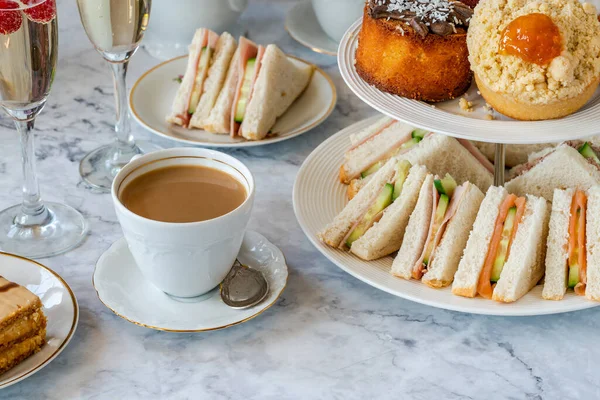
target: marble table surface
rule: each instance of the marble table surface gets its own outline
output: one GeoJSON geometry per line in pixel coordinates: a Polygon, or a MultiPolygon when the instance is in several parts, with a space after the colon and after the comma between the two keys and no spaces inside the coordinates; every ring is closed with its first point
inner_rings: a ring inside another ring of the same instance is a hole
{"type": "MultiPolygon", "coordinates": [[[[90,281],[96,259],[122,234],[108,194],[95,193],[83,184],[78,174],[78,163],[85,153],[112,140],[114,112],[113,88],[109,68],[94,50],[81,28],[74,0],[59,0],[60,58],[55,81],[47,107],[38,119],[36,153],[43,198],[67,203],[81,211],[89,221],[91,231],[86,241],[78,248],[62,256],[41,260],[68,280],[80,303],[81,317],[74,339],[61,355],[43,370],[23,381],[0,392],[0,398],[49,399],[91,398],[96,399],[204,398],[209,399],[336,399],[367,398],[412,399],[527,399],[600,398],[600,308],[562,315],[521,318],[488,317],[445,311],[403,300],[379,291],[341,271],[316,251],[303,234],[292,210],[292,185],[301,163],[318,144],[342,128],[375,114],[344,86],[333,57],[318,55],[296,43],[284,30],[284,16],[294,2],[286,0],[253,0],[242,18],[252,39],[262,43],[275,42],[285,51],[320,65],[334,78],[340,99],[333,114],[323,125],[306,134],[285,142],[257,148],[226,151],[246,163],[257,179],[257,199],[249,228],[260,232],[283,250],[290,265],[289,285],[276,305],[256,319],[226,330],[197,334],[162,333],[135,326],[116,316],[99,302],[90,281]]],[[[11,121],[4,114],[0,119],[0,209],[19,202],[21,181],[18,138],[11,121]]],[[[130,65],[129,86],[146,70],[159,62],[140,50],[130,65]]],[[[151,138],[140,127],[134,126],[137,137],[151,138]]],[[[170,141],[152,139],[164,146],[174,146],[170,141]]]]}

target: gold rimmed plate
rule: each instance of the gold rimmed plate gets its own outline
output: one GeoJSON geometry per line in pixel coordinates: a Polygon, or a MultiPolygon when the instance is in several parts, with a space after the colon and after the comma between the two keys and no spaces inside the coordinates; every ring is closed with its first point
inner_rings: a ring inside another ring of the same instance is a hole
{"type": "MultiPolygon", "coordinates": [[[[278,120],[272,130],[275,134],[258,141],[248,141],[242,138],[232,138],[228,135],[214,134],[197,129],[186,129],[166,122],[165,118],[171,109],[172,102],[175,97],[179,84],[176,78],[185,72],[187,61],[187,56],[182,56],[162,63],[149,70],[138,79],[131,91],[129,100],[131,112],[137,122],[147,130],[159,136],[181,143],[211,147],[233,148],[258,146],[287,140],[307,132],[320,124],[330,115],[334,108],[337,100],[337,93],[332,80],[323,70],[315,66],[315,71],[310,83],[304,92],[278,120]]],[[[300,65],[309,63],[293,56],[288,56],[291,61],[300,65]]]]}
{"type": "Polygon", "coordinates": [[[231,308],[222,302],[218,288],[201,297],[184,302],[173,299],[146,280],[136,265],[124,238],[118,240],[98,259],[93,277],[93,285],[101,302],[118,316],[136,325],[156,330],[172,332],[201,332],[222,329],[243,323],[258,316],[273,305],[281,295],[287,284],[288,270],[283,253],[263,236],[253,231],[247,231],[237,258],[242,264],[251,266],[263,273],[269,284],[269,292],[262,302],[250,308],[241,310],[231,308]]]}
{"type": "Polygon", "coordinates": [[[25,287],[39,297],[43,304],[43,310],[47,318],[47,330],[46,343],[41,350],[0,376],[0,389],[16,383],[34,374],[46,366],[62,352],[73,336],[78,322],[79,314],[78,304],[75,295],[67,283],[57,273],[45,266],[32,260],[12,254],[0,252],[0,274],[7,279],[25,287]]]}

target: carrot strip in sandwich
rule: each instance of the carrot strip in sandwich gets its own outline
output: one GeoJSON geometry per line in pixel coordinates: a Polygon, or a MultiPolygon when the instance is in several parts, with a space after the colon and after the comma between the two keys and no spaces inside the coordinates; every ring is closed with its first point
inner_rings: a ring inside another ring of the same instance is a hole
{"type": "Polygon", "coordinates": [[[494,230],[485,260],[484,265],[479,278],[477,291],[482,297],[492,299],[493,289],[491,279],[495,260],[497,256],[502,237],[505,222],[511,208],[516,207],[517,210],[513,227],[508,245],[507,254],[507,258],[519,224],[524,213],[526,200],[525,198],[518,198],[511,193],[500,206],[499,214],[496,220],[494,230]]]}

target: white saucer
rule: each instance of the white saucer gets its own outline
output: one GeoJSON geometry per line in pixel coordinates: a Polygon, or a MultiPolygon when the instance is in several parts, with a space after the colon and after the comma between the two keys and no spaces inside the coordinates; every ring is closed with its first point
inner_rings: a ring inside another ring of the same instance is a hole
{"type": "Polygon", "coordinates": [[[434,307],[476,314],[511,316],[541,315],[568,312],[599,306],[600,302],[594,302],[570,292],[560,301],[551,301],[542,299],[542,286],[538,285],[521,299],[513,303],[506,304],[480,298],[466,298],[453,295],[449,286],[443,289],[433,289],[417,280],[406,280],[395,277],[389,272],[393,261],[391,256],[373,261],[364,261],[348,252],[332,248],[323,244],[318,238],[317,233],[341,211],[347,202],[346,187],[338,181],[339,167],[343,161],[345,152],[350,146],[349,135],[357,133],[376,121],[378,116],[359,122],[333,135],[314,150],[308,157],[298,172],[293,191],[293,201],[294,211],[299,223],[307,237],[320,252],[337,266],[367,284],[396,296],[434,307]]]}
{"type": "Polygon", "coordinates": [[[263,236],[253,231],[247,231],[238,258],[242,264],[248,265],[261,271],[268,280],[270,291],[266,298],[259,304],[251,308],[243,310],[232,309],[222,302],[218,287],[201,300],[188,302],[181,302],[173,299],[158,289],[145,279],[137,267],[124,238],[118,240],[99,258],[94,271],[92,283],[101,302],[118,316],[134,324],[157,330],[176,332],[197,332],[221,329],[245,322],[255,317],[273,305],[283,291],[287,283],[288,271],[283,253],[263,236]]]}
{"type": "MultiPolygon", "coordinates": [[[[196,129],[186,129],[166,122],[165,116],[169,113],[179,85],[174,79],[185,72],[187,61],[187,56],[182,56],[164,62],[150,69],[139,78],[131,90],[129,101],[132,115],[147,130],[155,134],[180,143],[210,147],[248,147],[265,145],[290,139],[308,131],[319,125],[330,115],[334,108],[337,100],[335,85],[329,76],[321,69],[315,66],[315,71],[310,83],[304,92],[278,120],[272,130],[277,134],[258,141],[248,141],[242,138],[232,138],[228,135],[214,134],[196,129]]],[[[310,63],[288,55],[292,62],[305,65],[310,63]]]]}
{"type": "Polygon", "coordinates": [[[460,108],[458,99],[438,103],[434,105],[386,93],[367,83],[358,75],[355,65],[355,56],[362,19],[362,17],[348,29],[340,43],[338,54],[338,63],[341,74],[348,87],[363,101],[377,110],[393,118],[415,126],[451,136],[472,140],[495,143],[529,144],[538,143],[551,143],[597,135],[600,123],[600,89],[598,89],[590,101],[576,113],[561,119],[538,121],[515,121],[494,111],[495,120],[486,119],[488,112],[484,109],[485,101],[477,92],[477,87],[474,83],[466,95],[466,99],[474,103],[474,111],[468,112],[460,108]]]}
{"type": "Polygon", "coordinates": [[[43,265],[31,260],[15,255],[0,252],[0,275],[11,281],[22,285],[39,297],[43,304],[43,311],[47,318],[47,342],[40,351],[0,376],[0,389],[9,386],[26,378],[42,369],[62,352],[72,338],[78,322],[79,310],[76,298],[73,292],[66,282],[56,273],[43,265]]]}
{"type": "Polygon", "coordinates": [[[294,40],[316,52],[334,56],[338,53],[338,43],[332,39],[324,32],[317,19],[310,1],[303,1],[293,6],[287,14],[285,22],[285,28],[294,40]]]}

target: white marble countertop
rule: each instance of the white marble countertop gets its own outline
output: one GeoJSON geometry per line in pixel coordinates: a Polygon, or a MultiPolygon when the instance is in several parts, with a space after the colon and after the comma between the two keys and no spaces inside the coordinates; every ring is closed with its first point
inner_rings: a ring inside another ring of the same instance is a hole
{"type": "MultiPolygon", "coordinates": [[[[276,43],[285,51],[320,65],[332,76],[338,89],[339,102],[331,117],[316,130],[283,143],[250,149],[227,151],[247,164],[257,179],[257,198],[250,228],[259,231],[282,249],[290,265],[289,285],[276,305],[256,319],[226,330],[197,334],[162,333],[135,326],[116,316],[99,302],[90,280],[96,259],[121,235],[109,195],[94,193],[80,181],[77,164],[86,152],[113,139],[114,101],[109,67],[93,49],[81,28],[74,0],[59,0],[60,59],[53,89],[47,107],[38,119],[36,151],[43,198],[69,203],[87,216],[91,232],[83,245],[67,254],[42,261],[66,278],[79,300],[81,317],[75,337],[63,353],[47,367],[27,379],[0,392],[0,398],[52,399],[85,398],[135,399],[164,398],[251,399],[345,399],[356,398],[425,399],[459,399],[500,398],[525,399],[600,398],[600,308],[563,315],[522,318],[485,317],[435,309],[391,296],[355,279],[330,263],[308,242],[297,223],[292,208],[292,186],[300,164],[319,143],[341,129],[374,113],[344,86],[333,57],[318,55],[296,43],[283,29],[285,13],[294,2],[285,0],[254,1],[242,17],[254,41],[276,43]]],[[[10,119],[0,116],[0,209],[19,202],[21,179],[18,138],[10,119]]],[[[157,62],[141,49],[130,64],[129,84],[157,62]]],[[[137,137],[150,137],[140,127],[134,126],[137,137]]],[[[166,147],[174,145],[167,141],[155,140],[166,147]]]]}

